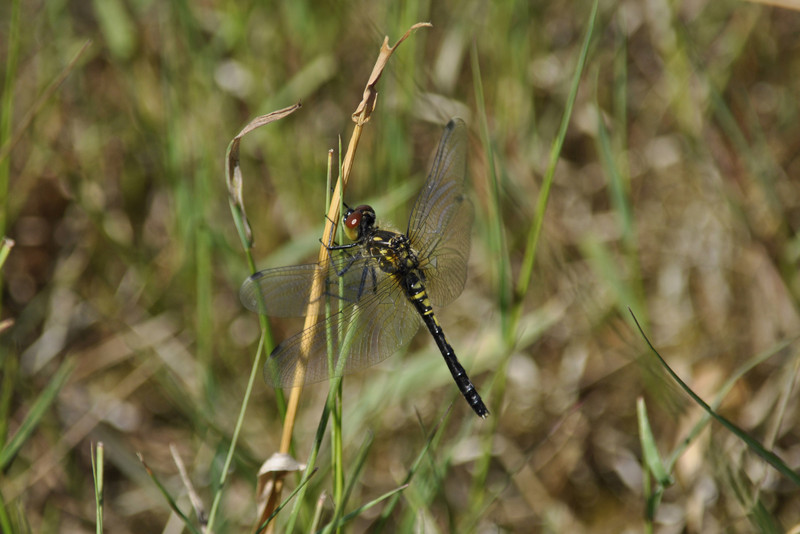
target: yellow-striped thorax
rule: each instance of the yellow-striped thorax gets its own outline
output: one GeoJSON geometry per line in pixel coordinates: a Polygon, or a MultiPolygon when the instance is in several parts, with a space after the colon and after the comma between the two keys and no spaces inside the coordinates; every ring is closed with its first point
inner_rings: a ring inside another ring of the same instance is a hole
{"type": "Polygon", "coordinates": [[[349,239],[364,246],[368,254],[377,258],[380,269],[385,272],[392,274],[404,274],[419,267],[419,261],[415,253],[410,246],[409,239],[403,234],[388,230],[381,230],[375,226],[376,218],[373,208],[367,205],[362,205],[348,209],[343,218],[344,231],[349,239]]]}

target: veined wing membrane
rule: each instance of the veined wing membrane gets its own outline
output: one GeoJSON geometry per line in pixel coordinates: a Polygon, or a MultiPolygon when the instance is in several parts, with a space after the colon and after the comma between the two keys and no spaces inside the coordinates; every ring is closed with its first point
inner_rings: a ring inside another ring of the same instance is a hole
{"type": "Polygon", "coordinates": [[[401,288],[391,277],[384,275],[375,290],[363,294],[356,304],[349,304],[341,311],[326,319],[322,316],[317,323],[279,344],[270,356],[264,366],[264,376],[266,381],[275,387],[293,387],[325,380],[332,376],[339,376],[363,369],[384,360],[410,341],[420,326],[421,320],[417,312],[408,301],[401,288]],[[332,350],[334,371],[329,370],[328,347],[332,350]],[[305,360],[306,370],[301,376],[296,373],[305,360]]]}
{"type": "Polygon", "coordinates": [[[467,264],[470,248],[470,232],[473,219],[473,208],[471,202],[467,199],[463,199],[459,208],[450,220],[446,228],[442,229],[443,239],[434,243],[436,247],[435,254],[425,251],[420,251],[421,262],[420,267],[426,279],[426,286],[429,297],[432,303],[437,306],[446,306],[461,294],[465,286],[467,275],[467,264]]]}
{"type": "Polygon", "coordinates": [[[464,194],[466,171],[467,131],[465,123],[460,119],[453,119],[447,125],[437,150],[431,170],[415,203],[410,216],[407,235],[421,256],[425,257],[433,252],[442,238],[447,237],[444,232],[451,220],[461,209],[464,203],[468,202],[464,194]]]}
{"type": "Polygon", "coordinates": [[[445,306],[454,300],[463,290],[466,280],[467,263],[470,247],[470,232],[473,219],[473,207],[465,194],[466,166],[466,153],[468,146],[467,127],[461,119],[454,119],[448,123],[438,147],[430,173],[416,201],[409,220],[408,235],[421,260],[420,267],[426,276],[428,293],[432,303],[438,306],[445,306]]]}
{"type": "Polygon", "coordinates": [[[340,279],[343,284],[341,298],[347,302],[355,302],[364,295],[375,292],[377,286],[386,275],[376,267],[371,269],[375,262],[371,257],[360,254],[353,256],[342,254],[330,261],[326,261],[319,264],[309,264],[275,268],[263,270],[247,278],[240,289],[240,301],[251,311],[277,317],[301,317],[306,315],[311,295],[312,285],[316,276],[322,276],[322,296],[338,300],[340,296],[339,289],[340,279]]]}

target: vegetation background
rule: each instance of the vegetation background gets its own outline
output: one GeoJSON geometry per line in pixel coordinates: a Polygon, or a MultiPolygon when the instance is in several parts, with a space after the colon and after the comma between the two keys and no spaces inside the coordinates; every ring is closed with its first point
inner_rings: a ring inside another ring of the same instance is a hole
{"type": "MultiPolygon", "coordinates": [[[[136,457],[137,451],[197,526],[169,450],[173,443],[206,507],[211,501],[242,401],[259,333],[258,319],[239,305],[236,290],[249,273],[228,208],[223,166],[226,145],[250,118],[302,100],[302,110],[245,138],[241,158],[259,268],[303,262],[315,256],[324,219],[326,151],[350,136],[351,120],[384,34],[394,43],[415,21],[433,22],[399,47],[381,81],[377,110],[364,131],[346,201],[373,204],[383,218],[402,228],[447,117],[459,114],[471,125],[470,183],[477,212],[467,288],[457,301],[438,313],[450,340],[493,414],[480,422],[460,397],[427,334],[421,333],[405,353],[344,381],[343,456],[357,466],[349,511],[401,485],[422,451],[422,462],[384,526],[387,531],[464,532],[774,532],[800,526],[800,491],[717,422],[702,424],[703,414],[654,360],[626,309],[631,307],[655,346],[694,391],[796,470],[800,463],[800,415],[797,395],[800,221],[800,14],[792,9],[735,1],[602,1],[550,194],[529,286],[523,272],[541,188],[590,19],[591,2],[290,2],[98,0],[91,2],[14,0],[0,4],[0,52],[4,70],[0,136],[0,233],[16,241],[3,267],[2,317],[14,321],[1,335],[0,486],[3,529],[38,532],[92,532],[96,527],[90,444],[105,443],[105,526],[109,532],[179,532],[182,526],[136,457]],[[636,399],[643,397],[655,441],[674,483],[662,492],[644,462],[636,399]],[[50,94],[47,90],[89,38],[93,42],[50,94]],[[428,434],[452,406],[428,450],[428,434]],[[369,444],[363,466],[354,459],[369,444]]],[[[261,463],[277,449],[281,426],[274,390],[256,381],[214,530],[245,533],[255,523],[255,477],[261,463]]],[[[294,437],[297,458],[305,462],[328,390],[323,383],[306,389],[294,437]]],[[[317,497],[331,485],[323,460],[301,508],[298,529],[308,530],[317,497]]],[[[349,531],[373,530],[383,502],[351,519],[349,531]]],[[[296,330],[297,324],[275,322],[276,340],[296,330]]]]}

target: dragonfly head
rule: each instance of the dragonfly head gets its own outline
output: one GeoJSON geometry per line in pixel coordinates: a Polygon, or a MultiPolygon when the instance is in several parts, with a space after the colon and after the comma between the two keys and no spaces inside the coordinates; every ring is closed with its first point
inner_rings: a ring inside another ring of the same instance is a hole
{"type": "Polygon", "coordinates": [[[364,231],[374,226],[376,218],[375,213],[372,207],[367,205],[361,205],[354,208],[348,208],[343,218],[344,231],[349,239],[354,242],[359,240],[363,236],[364,231]]]}

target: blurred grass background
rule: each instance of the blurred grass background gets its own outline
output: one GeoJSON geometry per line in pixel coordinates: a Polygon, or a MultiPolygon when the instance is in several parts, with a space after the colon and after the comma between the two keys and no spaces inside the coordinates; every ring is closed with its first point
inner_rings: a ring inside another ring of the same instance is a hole
{"type": "MultiPolygon", "coordinates": [[[[433,22],[399,47],[379,85],[378,108],[362,139],[346,201],[373,204],[381,217],[402,229],[447,117],[459,114],[472,125],[471,183],[477,213],[467,289],[456,302],[438,314],[450,341],[493,413],[481,423],[463,402],[428,336],[421,333],[406,353],[344,381],[344,457],[354,458],[369,435],[373,442],[350,501],[353,508],[398,486],[423,448],[429,430],[453,402],[451,414],[386,524],[387,531],[576,532],[719,532],[784,531],[800,524],[800,493],[721,427],[711,424],[680,455],[652,524],[645,515],[647,485],[636,418],[636,398],[644,396],[657,447],[667,457],[703,415],[654,365],[625,308],[631,307],[662,354],[692,388],[709,402],[742,367],[752,366],[723,399],[720,411],[795,468],[800,464],[796,379],[798,356],[794,342],[762,361],[758,356],[800,333],[798,261],[800,254],[800,16],[796,11],[740,2],[604,1],[556,173],[529,291],[515,296],[500,281],[519,272],[539,192],[591,11],[590,2],[185,2],[102,0],[87,2],[13,0],[0,5],[0,47],[5,71],[0,144],[21,135],[0,166],[2,232],[17,242],[3,268],[2,317],[15,321],[2,335],[1,436],[6,445],[24,429],[24,444],[1,462],[2,525],[39,532],[89,532],[95,530],[90,442],[105,442],[105,526],[110,532],[178,532],[180,525],[134,455],[139,451],[186,511],[190,509],[168,447],[176,445],[206,506],[210,504],[255,351],[259,322],[237,302],[237,289],[248,273],[227,205],[223,161],[227,143],[251,117],[303,100],[299,113],[247,136],[241,148],[247,203],[261,268],[305,261],[316,255],[324,210],[326,151],[351,132],[351,118],[384,35],[393,43],[415,21],[433,22]],[[26,123],[25,115],[89,38],[93,42],[52,97],[26,123]],[[522,313],[511,349],[503,343],[504,302],[522,298],[522,313]],[[486,120],[500,195],[494,204],[482,120],[486,120]],[[476,97],[477,64],[485,100],[476,97]],[[49,390],[55,401],[37,411],[49,390]]],[[[278,445],[280,424],[273,391],[259,381],[250,404],[216,531],[248,531],[255,520],[255,472],[278,445]]],[[[307,456],[327,390],[324,384],[306,389],[295,437],[298,460],[307,456]]],[[[324,470],[314,478],[300,524],[308,526],[316,497],[331,484],[324,470]]],[[[348,527],[357,533],[373,525],[381,506],[365,512],[348,527]]],[[[298,326],[274,322],[275,337],[280,340],[298,326]]]]}

